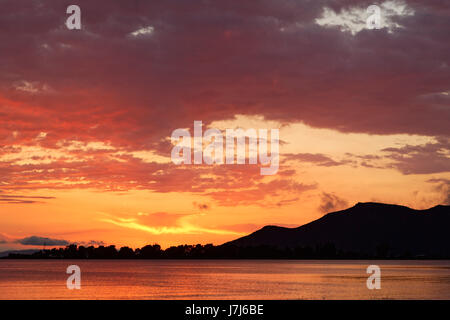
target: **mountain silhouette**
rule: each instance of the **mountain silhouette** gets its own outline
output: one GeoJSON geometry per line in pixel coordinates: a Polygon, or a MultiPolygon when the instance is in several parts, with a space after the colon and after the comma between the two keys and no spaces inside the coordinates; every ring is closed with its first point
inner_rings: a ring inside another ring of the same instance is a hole
{"type": "Polygon", "coordinates": [[[8,256],[0,258],[17,259],[373,259],[450,259],[450,244],[448,230],[450,223],[450,206],[439,205],[426,210],[415,210],[404,206],[375,203],[359,203],[345,210],[329,213],[317,220],[296,228],[288,228],[273,226],[267,226],[247,236],[216,246],[211,244],[183,245],[173,246],[163,250],[158,244],[149,245],[139,248],[122,247],[118,250],[115,245],[92,247],[87,247],[71,244],[63,248],[55,248],[43,250],[29,254],[25,252],[8,252],[8,256]]]}
{"type": "Polygon", "coordinates": [[[284,249],[288,248],[316,248],[322,246],[331,246],[338,252],[345,252],[358,253],[373,256],[393,257],[402,255],[415,256],[450,256],[449,230],[450,222],[450,206],[439,205],[425,210],[415,210],[404,206],[378,203],[359,203],[352,207],[341,211],[329,213],[317,220],[296,228],[289,228],[273,226],[266,226],[251,234],[224,244],[223,246],[242,247],[275,247],[284,249]]]}

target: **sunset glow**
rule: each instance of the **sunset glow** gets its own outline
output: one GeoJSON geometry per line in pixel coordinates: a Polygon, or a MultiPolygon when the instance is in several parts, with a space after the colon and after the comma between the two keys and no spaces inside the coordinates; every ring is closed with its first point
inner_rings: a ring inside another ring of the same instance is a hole
{"type": "Polygon", "coordinates": [[[0,20],[0,251],[60,246],[70,243],[137,247],[157,243],[164,247],[182,244],[220,244],[248,234],[266,225],[295,227],[317,219],[327,213],[368,201],[400,204],[419,209],[450,203],[450,53],[448,5],[435,1],[385,1],[383,8],[387,13],[384,27],[378,30],[367,30],[364,21],[353,21],[358,12],[365,13],[366,3],[314,1],[303,7],[295,1],[258,1],[258,10],[248,10],[246,1],[162,1],[77,1],[83,11],[82,30],[68,30],[65,25],[67,4],[60,1],[37,1],[41,4],[26,9],[16,0],[2,1],[0,20]],[[178,128],[188,129],[193,137],[193,121],[202,121],[204,129],[279,129],[279,167],[275,175],[261,175],[261,164],[174,164],[171,160],[171,133],[178,128]]]}

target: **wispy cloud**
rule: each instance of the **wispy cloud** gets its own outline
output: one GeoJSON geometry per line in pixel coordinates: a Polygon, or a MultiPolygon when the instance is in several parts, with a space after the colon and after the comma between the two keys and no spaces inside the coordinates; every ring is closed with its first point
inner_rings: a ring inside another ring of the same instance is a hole
{"type": "Polygon", "coordinates": [[[348,206],[348,202],[347,201],[332,193],[330,193],[322,192],[320,199],[321,201],[319,208],[320,212],[327,213],[341,209],[342,209],[348,206]]]}
{"type": "Polygon", "coordinates": [[[41,203],[45,202],[42,200],[46,200],[55,199],[54,197],[42,196],[33,196],[13,195],[9,195],[1,194],[0,192],[0,202],[11,204],[28,204],[41,203]]]}
{"type": "Polygon", "coordinates": [[[58,239],[54,239],[45,237],[37,236],[31,236],[16,240],[13,242],[18,243],[23,245],[38,246],[46,245],[49,246],[65,246],[69,244],[70,242],[66,240],[58,239]]]}
{"type": "Polygon", "coordinates": [[[155,213],[144,216],[141,215],[136,218],[131,217],[120,217],[109,215],[109,217],[98,219],[101,221],[113,224],[121,227],[138,230],[157,235],[166,234],[206,234],[229,235],[240,235],[244,233],[230,230],[202,227],[194,224],[190,221],[195,215],[160,213],[155,213]]]}

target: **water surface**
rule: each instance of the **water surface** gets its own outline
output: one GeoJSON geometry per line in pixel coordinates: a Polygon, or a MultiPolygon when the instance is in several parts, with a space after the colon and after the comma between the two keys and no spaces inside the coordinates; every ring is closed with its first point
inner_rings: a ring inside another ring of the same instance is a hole
{"type": "Polygon", "coordinates": [[[0,260],[0,299],[450,299],[450,261],[371,261],[275,260],[37,260],[0,260]],[[368,290],[366,284],[367,276],[366,269],[369,264],[379,265],[381,269],[381,290],[368,290]],[[81,290],[69,290],[66,286],[67,275],[66,268],[73,263],[81,268],[81,290]]]}

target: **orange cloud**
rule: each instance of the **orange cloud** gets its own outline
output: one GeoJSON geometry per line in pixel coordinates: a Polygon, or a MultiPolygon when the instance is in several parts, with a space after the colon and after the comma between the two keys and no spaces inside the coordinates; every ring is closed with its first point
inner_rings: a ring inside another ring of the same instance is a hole
{"type": "Polygon", "coordinates": [[[179,235],[188,234],[205,234],[228,235],[232,235],[236,236],[244,234],[243,233],[235,231],[201,227],[193,224],[189,221],[192,215],[171,214],[165,213],[155,213],[147,215],[138,215],[138,218],[129,218],[111,217],[98,219],[101,221],[113,224],[121,227],[143,231],[156,235],[167,234],[175,234],[179,235]]]}

